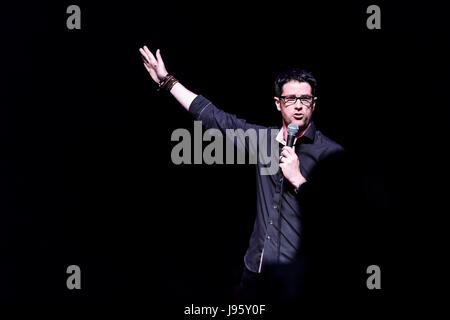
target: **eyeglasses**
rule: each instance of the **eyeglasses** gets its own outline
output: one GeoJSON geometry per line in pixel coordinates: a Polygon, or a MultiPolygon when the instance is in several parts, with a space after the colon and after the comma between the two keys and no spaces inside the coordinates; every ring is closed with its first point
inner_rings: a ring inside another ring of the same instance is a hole
{"type": "Polygon", "coordinates": [[[299,97],[293,96],[279,96],[285,101],[285,105],[287,106],[295,104],[298,101],[296,100],[300,100],[301,104],[302,104],[309,107],[312,105],[313,100],[313,96],[303,96],[299,97]]]}

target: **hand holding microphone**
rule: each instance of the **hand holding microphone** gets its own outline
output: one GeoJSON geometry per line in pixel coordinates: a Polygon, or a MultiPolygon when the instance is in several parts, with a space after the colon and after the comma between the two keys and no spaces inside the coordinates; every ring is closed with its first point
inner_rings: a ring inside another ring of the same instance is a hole
{"type": "Polygon", "coordinates": [[[297,125],[293,123],[290,123],[287,129],[287,133],[288,133],[286,146],[282,150],[280,158],[280,168],[282,171],[284,177],[296,188],[297,188],[307,180],[302,176],[300,170],[300,165],[298,157],[293,147],[296,134],[297,134],[299,129],[297,125]]]}

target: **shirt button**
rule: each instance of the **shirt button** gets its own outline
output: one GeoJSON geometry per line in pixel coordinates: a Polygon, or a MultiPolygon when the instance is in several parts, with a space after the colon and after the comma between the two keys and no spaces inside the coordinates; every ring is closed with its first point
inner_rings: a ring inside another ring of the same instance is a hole
{"type": "Polygon", "coordinates": [[[267,239],[270,240],[270,236],[268,234],[267,239]]]}
{"type": "Polygon", "coordinates": [[[279,207],[276,205],[274,205],[274,209],[277,209],[279,207]]]}
{"type": "Polygon", "coordinates": [[[273,225],[273,220],[269,220],[269,224],[272,225],[273,225]]]}

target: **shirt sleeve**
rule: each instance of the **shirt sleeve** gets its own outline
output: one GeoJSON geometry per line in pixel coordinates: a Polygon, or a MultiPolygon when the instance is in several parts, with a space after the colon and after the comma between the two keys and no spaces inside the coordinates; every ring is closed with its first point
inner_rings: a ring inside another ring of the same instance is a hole
{"type": "Polygon", "coordinates": [[[245,119],[238,118],[236,115],[228,113],[218,108],[207,99],[201,95],[198,95],[192,102],[189,108],[189,113],[197,120],[201,121],[203,126],[207,129],[214,128],[218,129],[224,133],[226,129],[242,129],[245,131],[249,129],[262,129],[266,127],[253,124],[249,124],[245,119]]]}

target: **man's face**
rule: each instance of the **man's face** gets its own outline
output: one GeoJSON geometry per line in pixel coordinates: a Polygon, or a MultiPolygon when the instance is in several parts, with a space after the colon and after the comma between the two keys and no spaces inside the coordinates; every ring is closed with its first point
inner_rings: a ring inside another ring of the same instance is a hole
{"type": "Polygon", "coordinates": [[[285,98],[274,97],[275,103],[278,110],[282,113],[283,127],[287,126],[292,122],[298,125],[300,132],[307,128],[311,120],[315,105],[316,97],[312,97],[311,86],[306,82],[299,82],[295,80],[283,84],[282,91],[281,96],[285,98]],[[302,100],[298,99],[294,101],[295,97],[302,97],[302,100]]]}

